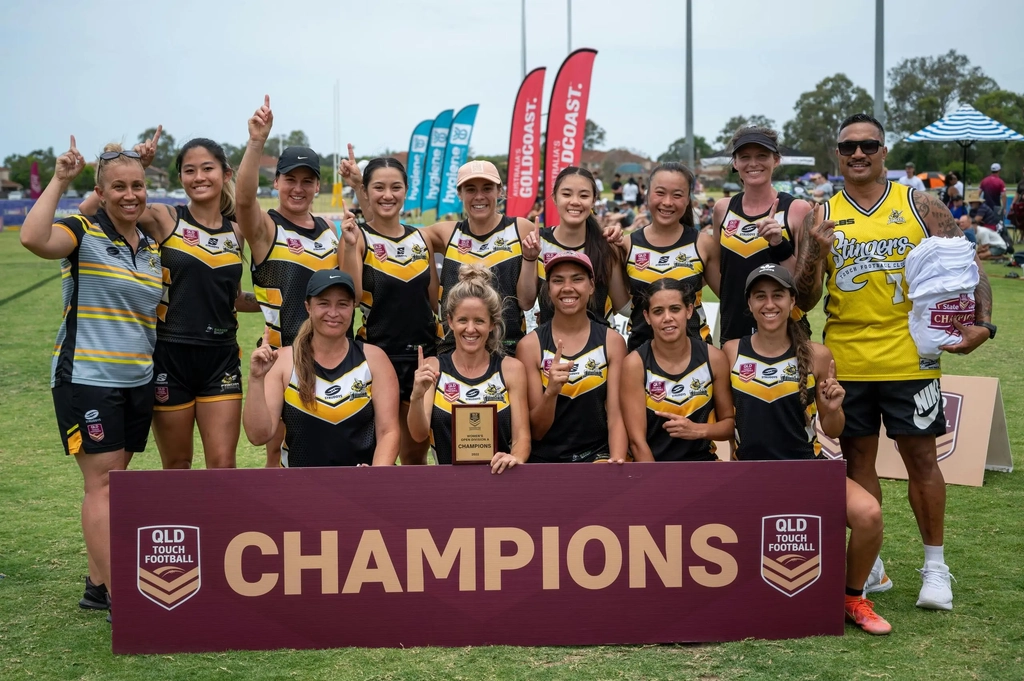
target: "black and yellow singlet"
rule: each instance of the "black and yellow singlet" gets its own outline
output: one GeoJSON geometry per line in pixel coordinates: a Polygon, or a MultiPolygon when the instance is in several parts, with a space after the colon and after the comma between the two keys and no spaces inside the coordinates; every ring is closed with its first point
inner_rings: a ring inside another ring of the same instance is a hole
{"type": "Polygon", "coordinates": [[[696,293],[695,310],[687,325],[687,335],[694,339],[711,342],[711,334],[701,302],[704,283],[704,264],[697,248],[698,230],[685,226],[679,239],[672,245],[665,247],[654,246],[646,239],[646,227],[630,234],[631,246],[626,263],[626,271],[632,298],[632,309],[630,317],[630,335],[627,343],[629,350],[634,350],[652,338],[652,332],[643,315],[642,306],[652,284],[656,281],[666,277],[682,281],[691,286],[696,293]]]}
{"type": "MultiPolygon", "coordinates": [[[[721,281],[720,286],[720,344],[749,335],[756,331],[756,325],[749,311],[745,294],[745,280],[753,270],[767,263],[778,263],[771,257],[768,240],[758,235],[756,222],[766,217],[768,212],[755,216],[748,216],[743,212],[742,203],[743,191],[732,197],[721,227],[720,250],[721,281]]],[[[779,191],[775,219],[782,227],[782,238],[792,242],[793,236],[788,222],[790,207],[795,197],[779,191]]],[[[794,308],[793,319],[804,319],[804,313],[794,308]]],[[[808,324],[806,330],[811,331],[808,324]]]]}
{"type": "Polygon", "coordinates": [[[299,328],[308,316],[304,304],[307,283],[314,271],[338,267],[338,240],[333,228],[322,218],[314,218],[315,226],[309,229],[293,224],[274,210],[269,210],[268,214],[276,225],[273,245],[263,261],[252,265],[252,278],[254,290],[270,330],[270,345],[275,348],[291,345],[299,328]]]}
{"type": "MultiPolygon", "coordinates": [[[[573,361],[569,377],[557,398],[554,418],[549,429],[542,439],[533,441],[530,461],[559,463],[600,461],[610,458],[606,403],[608,371],[607,334],[610,328],[590,319],[590,335],[583,349],[575,355],[563,354],[562,361],[573,361]]],[[[536,329],[541,350],[541,380],[546,389],[548,382],[548,372],[557,350],[549,321],[536,329]]]]}
{"type": "MultiPolygon", "coordinates": [[[[549,297],[545,266],[547,261],[559,253],[567,251],[585,252],[583,246],[576,248],[567,247],[557,241],[554,235],[554,228],[541,228],[539,232],[540,250],[537,266],[539,282],[538,290],[539,324],[547,323],[553,317],[553,304],[549,297]]],[[[613,306],[609,295],[609,283],[604,275],[595,272],[595,291],[588,304],[588,308],[591,318],[606,323],[613,306]]]]}
{"type": "Polygon", "coordinates": [[[684,416],[696,423],[707,423],[713,419],[714,407],[713,375],[708,355],[707,343],[690,342],[690,362],[683,372],[676,374],[667,373],[658,365],[650,341],[646,341],[637,351],[643,362],[645,373],[646,412],[647,424],[647,442],[656,461],[713,461],[717,458],[710,440],[686,440],[670,436],[663,426],[666,420],[655,413],[660,412],[684,416]]]}
{"type": "Polygon", "coordinates": [[[234,306],[242,273],[241,249],[230,221],[225,216],[220,227],[211,230],[199,224],[191,214],[187,206],[175,206],[178,224],[160,246],[164,288],[162,299],[157,309],[158,317],[157,335],[159,340],[202,345],[233,345],[236,341],[237,321],[234,306]]]}
{"type": "Polygon", "coordinates": [[[500,452],[511,453],[512,441],[512,416],[508,392],[501,369],[502,356],[492,355],[487,369],[483,376],[470,380],[459,373],[454,364],[451,353],[445,353],[438,356],[440,374],[435,388],[431,418],[431,443],[435,451],[438,464],[452,464],[452,405],[494,404],[498,409],[497,421],[499,437],[498,447],[500,452]]]}
{"type": "MultiPolygon", "coordinates": [[[[522,253],[517,226],[517,219],[502,215],[499,225],[485,236],[472,235],[467,221],[461,221],[456,224],[445,250],[440,279],[440,309],[444,310],[447,293],[459,280],[459,269],[464,264],[480,263],[494,274],[494,286],[503,300],[503,317],[505,324],[504,346],[507,354],[514,355],[516,343],[525,335],[525,317],[519,306],[516,290],[522,264],[522,253]]],[[[439,343],[438,352],[451,352],[454,348],[455,342],[445,319],[442,319],[443,340],[439,343]]]]}
{"type": "Polygon", "coordinates": [[[403,225],[404,234],[397,238],[382,235],[367,225],[362,227],[365,245],[362,274],[362,301],[363,325],[359,332],[359,337],[391,353],[416,355],[416,346],[430,347],[430,352],[424,353],[432,356],[437,334],[435,316],[431,308],[429,295],[431,262],[428,248],[418,229],[403,225]]]}
{"type": "Polygon", "coordinates": [[[314,409],[307,408],[300,398],[298,376],[294,369],[285,392],[282,416],[286,429],[285,440],[282,446],[282,465],[288,467],[349,466],[372,463],[376,443],[372,399],[372,379],[361,341],[349,340],[349,350],[344,360],[335,368],[327,369],[315,363],[316,384],[314,409]]]}
{"type": "Polygon", "coordinates": [[[809,373],[806,388],[809,402],[805,409],[800,403],[799,373],[795,350],[793,346],[779,357],[765,358],[754,352],[749,335],[739,341],[737,358],[731,369],[731,384],[736,413],[735,417],[736,455],[739,460],[778,460],[818,458],[821,449],[816,437],[815,377],[809,373]]]}

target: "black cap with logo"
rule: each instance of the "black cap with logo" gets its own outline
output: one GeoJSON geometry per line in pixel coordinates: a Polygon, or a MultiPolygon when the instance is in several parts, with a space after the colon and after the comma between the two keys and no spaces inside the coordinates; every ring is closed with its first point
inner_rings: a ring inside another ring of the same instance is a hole
{"type": "Polygon", "coordinates": [[[740,136],[733,147],[732,153],[734,156],[739,149],[748,144],[755,144],[763,147],[774,154],[779,154],[780,152],[776,143],[767,135],[761,132],[751,131],[740,136]]]}
{"type": "Polygon", "coordinates": [[[277,166],[277,174],[286,174],[300,167],[307,167],[320,179],[320,160],[317,154],[311,148],[299,146],[292,146],[285,148],[278,161],[277,166]]]}
{"type": "Polygon", "coordinates": [[[751,272],[747,278],[745,286],[745,295],[749,296],[750,291],[756,281],[761,278],[770,278],[791,291],[795,294],[796,290],[791,273],[784,267],[777,264],[768,263],[757,268],[751,272]]]}
{"type": "Polygon", "coordinates": [[[326,269],[314,272],[307,283],[306,292],[306,297],[308,298],[319,295],[332,286],[341,286],[346,289],[354,296],[355,294],[354,284],[352,278],[346,273],[337,269],[326,269]]]}

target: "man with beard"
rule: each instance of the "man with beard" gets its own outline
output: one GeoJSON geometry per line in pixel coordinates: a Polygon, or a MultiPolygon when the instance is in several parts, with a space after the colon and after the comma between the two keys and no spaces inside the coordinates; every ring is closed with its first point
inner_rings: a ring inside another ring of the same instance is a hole
{"type": "MultiPolygon", "coordinates": [[[[824,277],[827,284],[825,342],[834,355],[838,379],[847,392],[843,406],[847,418],[840,440],[849,476],[881,501],[881,491],[875,467],[880,424],[884,422],[888,436],[895,440],[909,476],[908,496],[924,541],[925,563],[921,571],[923,584],[916,605],[929,609],[952,610],[950,575],[942,554],[946,490],[936,458],[936,436],[946,431],[939,380],[940,362],[920,357],[909,329],[908,314],[911,308],[903,265],[908,254],[928,236],[955,238],[964,234],[938,198],[886,179],[884,131],[879,121],[863,113],[846,118],[838,130],[837,157],[846,188],[805,220],[797,267],[798,306],[805,311],[813,308],[821,297],[824,277]]],[[[965,355],[995,335],[996,327],[991,325],[992,291],[983,270],[976,291],[975,325],[956,324],[962,342],[941,349],[965,355]]],[[[864,589],[868,593],[888,590],[892,585],[879,558],[864,589]]]]}

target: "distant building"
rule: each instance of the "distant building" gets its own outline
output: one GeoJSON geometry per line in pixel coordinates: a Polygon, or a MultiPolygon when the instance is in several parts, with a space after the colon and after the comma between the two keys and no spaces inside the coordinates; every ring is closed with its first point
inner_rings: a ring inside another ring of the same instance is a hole
{"type": "Polygon", "coordinates": [[[6,198],[9,192],[23,190],[23,186],[10,180],[10,169],[5,167],[0,167],[0,196],[6,198]]]}
{"type": "Polygon", "coordinates": [[[609,186],[616,169],[625,164],[635,164],[642,169],[642,174],[648,173],[656,166],[654,161],[627,149],[618,148],[607,151],[591,150],[583,150],[581,157],[581,166],[597,176],[601,177],[605,184],[609,186]]]}
{"type": "Polygon", "coordinates": [[[147,183],[150,187],[156,189],[156,188],[165,189],[169,187],[169,173],[165,170],[155,166],[151,166],[145,169],[145,173],[147,183]]]}

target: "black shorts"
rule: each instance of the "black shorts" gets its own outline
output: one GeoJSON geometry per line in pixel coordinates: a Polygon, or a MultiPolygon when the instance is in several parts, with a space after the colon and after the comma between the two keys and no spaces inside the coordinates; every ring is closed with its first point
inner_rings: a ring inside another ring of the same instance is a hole
{"type": "Polygon", "coordinates": [[[213,402],[227,400],[240,400],[242,395],[241,382],[241,366],[238,345],[209,346],[161,341],[156,344],[153,357],[154,363],[154,379],[152,388],[155,400],[154,411],[173,411],[191,407],[196,402],[213,402]]]}
{"type": "Polygon", "coordinates": [[[891,439],[899,435],[943,435],[947,430],[939,379],[918,379],[899,381],[840,381],[846,392],[843,407],[846,419],[842,437],[861,437],[879,435],[880,425],[883,421],[887,434],[891,439]]]}
{"type": "MultiPolygon", "coordinates": [[[[400,392],[400,402],[410,402],[411,394],[415,380],[415,373],[418,367],[418,354],[399,354],[382,348],[388,356],[397,375],[400,392]]],[[[437,353],[434,345],[424,346],[424,357],[435,357],[437,353]]]]}
{"type": "Polygon", "coordinates": [[[106,453],[123,449],[132,453],[143,452],[146,447],[153,409],[153,393],[151,385],[128,388],[118,388],[86,385],[63,382],[52,389],[56,418],[66,455],[106,453]]]}

